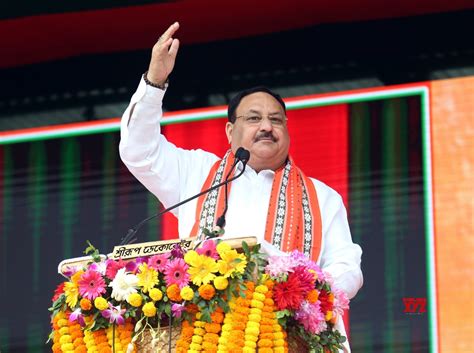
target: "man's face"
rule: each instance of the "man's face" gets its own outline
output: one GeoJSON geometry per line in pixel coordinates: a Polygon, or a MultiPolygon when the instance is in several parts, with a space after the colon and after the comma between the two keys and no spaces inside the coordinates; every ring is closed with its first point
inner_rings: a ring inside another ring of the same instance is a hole
{"type": "Polygon", "coordinates": [[[228,122],[226,126],[226,132],[228,140],[234,153],[240,146],[250,151],[250,160],[248,164],[258,172],[265,169],[275,170],[282,166],[288,156],[289,144],[289,137],[286,122],[286,116],[283,108],[277,100],[272,96],[264,92],[256,92],[243,98],[236,110],[236,119],[234,124],[228,122]]]}

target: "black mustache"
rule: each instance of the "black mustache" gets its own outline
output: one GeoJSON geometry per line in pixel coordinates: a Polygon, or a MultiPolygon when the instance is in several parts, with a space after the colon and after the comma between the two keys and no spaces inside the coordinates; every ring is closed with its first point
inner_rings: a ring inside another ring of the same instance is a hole
{"type": "Polygon", "coordinates": [[[276,142],[276,139],[274,135],[270,132],[263,132],[255,137],[255,142],[257,142],[263,139],[271,138],[273,142],[276,142]]]}

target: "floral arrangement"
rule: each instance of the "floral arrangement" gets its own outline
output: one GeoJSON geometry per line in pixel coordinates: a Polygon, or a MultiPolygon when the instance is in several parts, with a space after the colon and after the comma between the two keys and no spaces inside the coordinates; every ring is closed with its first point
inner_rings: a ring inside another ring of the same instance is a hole
{"type": "Polygon", "coordinates": [[[344,293],[334,288],[330,277],[304,255],[296,251],[281,257],[266,257],[257,245],[251,249],[243,242],[243,252],[232,249],[228,243],[211,239],[205,241],[196,248],[185,253],[177,243],[171,252],[129,260],[101,259],[98,250],[89,244],[86,253],[92,256],[93,261],[86,265],[73,268],[67,273],[69,279],[58,286],[54,294],[51,314],[53,352],[134,352],[146,333],[151,333],[152,342],[161,340],[165,325],[180,335],[173,344],[176,352],[257,352],[288,352],[294,342],[303,341],[308,352],[337,352],[345,340],[334,327],[335,321],[349,305],[344,293]]]}

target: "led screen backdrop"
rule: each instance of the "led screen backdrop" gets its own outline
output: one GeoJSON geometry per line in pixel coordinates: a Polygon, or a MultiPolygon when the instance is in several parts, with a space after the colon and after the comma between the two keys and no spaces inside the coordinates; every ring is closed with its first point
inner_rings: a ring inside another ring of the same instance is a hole
{"type": "MultiPolygon", "coordinates": [[[[414,85],[287,99],[292,156],[307,174],[320,179],[341,193],[348,209],[353,239],[363,247],[364,286],[352,303],[350,315],[351,344],[354,352],[449,352],[438,340],[438,332],[446,328],[442,317],[438,318],[434,247],[430,130],[430,82],[414,85]],[[407,312],[403,298],[419,298],[427,300],[426,312],[407,312]]],[[[48,333],[48,308],[53,289],[62,279],[56,274],[58,261],[68,257],[81,255],[89,239],[105,253],[125,234],[128,228],[160,208],[158,201],[131,176],[118,157],[119,136],[117,119],[98,123],[5,133],[0,134],[0,343],[0,352],[37,352],[50,350],[44,343],[48,333]]],[[[225,123],[223,107],[169,113],[164,121],[164,131],[168,138],[181,147],[192,148],[200,147],[221,154],[228,148],[223,131],[225,123]]],[[[142,241],[176,236],[175,222],[167,218],[149,223],[139,234],[142,241]]],[[[462,341],[469,332],[458,334],[458,341],[462,341]]],[[[438,241],[436,256],[443,255],[438,241]]]]}

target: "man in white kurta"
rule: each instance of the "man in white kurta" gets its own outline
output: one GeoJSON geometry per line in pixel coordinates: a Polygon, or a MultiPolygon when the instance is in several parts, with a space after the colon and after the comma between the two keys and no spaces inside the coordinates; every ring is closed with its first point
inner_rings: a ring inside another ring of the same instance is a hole
{"type": "MultiPolygon", "coordinates": [[[[148,74],[141,79],[139,86],[122,118],[121,129],[120,155],[123,161],[135,177],[167,207],[175,204],[200,192],[212,166],[220,157],[202,150],[184,150],[172,144],[160,133],[160,120],[162,116],[162,103],[167,85],[163,85],[172,69],[179,44],[172,36],[179,27],[176,22],[160,39],[154,48],[148,74]],[[164,72],[159,72],[159,66],[167,68],[164,72]]],[[[320,208],[322,232],[321,250],[318,262],[322,269],[332,275],[335,285],[346,292],[349,298],[353,298],[363,283],[360,265],[362,251],[359,246],[352,242],[345,209],[342,199],[338,193],[320,181],[311,179],[315,187],[320,208]]],[[[251,160],[242,176],[232,183],[226,220],[225,237],[256,236],[259,241],[263,243],[268,209],[275,167],[263,168],[256,162],[251,160]]],[[[179,218],[179,237],[188,237],[196,219],[196,199],[175,209],[173,213],[179,218]]],[[[246,144],[245,131],[236,131],[237,121],[227,128],[228,142],[246,144]]],[[[280,145],[279,154],[288,152],[285,145],[281,148],[283,137],[279,138],[279,131],[274,131],[275,138],[280,145]]],[[[263,117],[260,125],[267,124],[269,130],[273,130],[273,119],[263,117]]],[[[265,103],[261,109],[278,109],[273,106],[272,97],[263,97],[270,102],[265,103]]],[[[275,158],[276,165],[283,163],[275,158]]],[[[267,146],[273,141],[263,141],[267,146]]],[[[255,103],[244,101],[254,107],[255,103]]],[[[261,98],[257,94],[252,98],[261,98]]],[[[337,329],[343,330],[340,324],[337,329]]],[[[258,151],[254,154],[258,157],[258,151]]]]}

